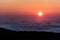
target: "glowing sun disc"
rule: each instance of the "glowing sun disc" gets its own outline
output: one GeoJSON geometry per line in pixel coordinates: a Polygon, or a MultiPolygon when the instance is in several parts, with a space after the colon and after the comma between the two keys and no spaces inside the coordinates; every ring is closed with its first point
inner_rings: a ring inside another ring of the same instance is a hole
{"type": "Polygon", "coordinates": [[[42,16],[44,14],[42,12],[38,12],[38,16],[42,16]]]}

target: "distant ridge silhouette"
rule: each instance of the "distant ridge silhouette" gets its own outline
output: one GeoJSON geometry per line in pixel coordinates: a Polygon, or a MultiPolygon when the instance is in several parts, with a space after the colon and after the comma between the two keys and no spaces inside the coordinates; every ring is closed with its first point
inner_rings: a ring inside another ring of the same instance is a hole
{"type": "MultiPolygon", "coordinates": [[[[7,29],[3,28],[0,28],[0,34],[1,32],[8,33],[17,33],[24,32],[22,33],[26,32],[31,33],[29,32],[34,33],[39,33],[37,32],[42,33],[53,33],[55,32],[50,32],[40,31],[14,31],[7,29]]],[[[58,34],[60,34],[59,32],[58,34]]],[[[57,33],[55,33],[55,34],[56,34],[57,33]]]]}

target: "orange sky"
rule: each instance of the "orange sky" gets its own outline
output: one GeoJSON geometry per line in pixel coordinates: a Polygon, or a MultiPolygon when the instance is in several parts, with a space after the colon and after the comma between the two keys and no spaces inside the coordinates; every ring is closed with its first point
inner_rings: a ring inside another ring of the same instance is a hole
{"type": "Polygon", "coordinates": [[[60,11],[60,0],[0,0],[0,12],[25,12],[38,13],[38,11],[43,11],[45,13],[53,13],[57,12],[60,13],[59,9],[60,11]]]}

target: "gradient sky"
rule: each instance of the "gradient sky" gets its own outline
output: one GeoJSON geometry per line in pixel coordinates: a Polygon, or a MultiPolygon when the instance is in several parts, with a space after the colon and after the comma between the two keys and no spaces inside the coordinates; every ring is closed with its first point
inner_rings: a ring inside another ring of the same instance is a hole
{"type": "Polygon", "coordinates": [[[19,12],[21,14],[20,12],[24,12],[31,13],[29,12],[33,13],[36,13],[40,11],[42,11],[44,13],[56,13],[56,12],[60,13],[59,9],[60,11],[60,0],[0,0],[0,14],[2,12],[6,13],[7,12],[19,12]]]}

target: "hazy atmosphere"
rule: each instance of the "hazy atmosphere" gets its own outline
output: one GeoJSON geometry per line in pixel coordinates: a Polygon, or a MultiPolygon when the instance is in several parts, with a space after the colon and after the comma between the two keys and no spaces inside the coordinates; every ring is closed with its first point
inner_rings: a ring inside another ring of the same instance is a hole
{"type": "Polygon", "coordinates": [[[46,31],[51,32],[49,31],[54,32],[59,32],[60,34],[60,0],[0,0],[0,27],[3,28],[12,30],[17,31],[46,31]]]}

